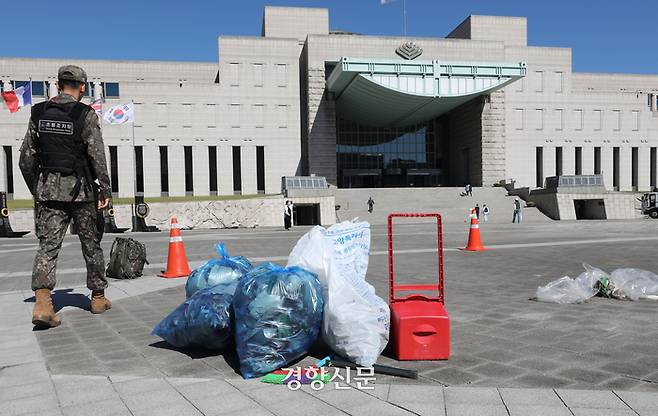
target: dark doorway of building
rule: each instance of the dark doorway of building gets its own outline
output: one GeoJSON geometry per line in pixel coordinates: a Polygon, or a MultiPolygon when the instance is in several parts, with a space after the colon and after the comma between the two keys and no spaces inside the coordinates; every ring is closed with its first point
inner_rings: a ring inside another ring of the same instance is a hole
{"type": "Polygon", "coordinates": [[[606,219],[605,205],[603,199],[591,199],[589,200],[574,200],[574,205],[576,217],[577,220],[600,219],[606,219]]]}
{"type": "Polygon", "coordinates": [[[295,204],[293,213],[294,225],[320,225],[320,204],[295,204]]]}

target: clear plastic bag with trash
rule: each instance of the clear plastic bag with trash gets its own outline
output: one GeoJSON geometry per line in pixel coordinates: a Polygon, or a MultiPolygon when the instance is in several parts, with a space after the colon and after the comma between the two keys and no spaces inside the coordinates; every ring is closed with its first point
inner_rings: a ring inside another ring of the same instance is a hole
{"type": "Polygon", "coordinates": [[[218,243],[215,247],[219,257],[208,261],[194,270],[188,278],[185,289],[187,298],[190,298],[193,294],[202,289],[220,284],[226,284],[235,282],[239,279],[253,267],[249,260],[242,256],[230,257],[223,243],[218,243]]]}
{"type": "Polygon", "coordinates": [[[285,268],[271,263],[264,263],[250,271],[238,284],[233,303],[235,314],[235,337],[241,372],[244,378],[251,378],[266,374],[284,366],[304,355],[318,337],[321,328],[323,305],[322,288],[315,274],[298,267],[285,268]]]}
{"type": "Polygon", "coordinates": [[[635,301],[644,298],[652,296],[658,296],[658,275],[650,271],[632,268],[621,268],[613,271],[610,276],[610,280],[614,287],[623,296],[635,301]]]}
{"type": "Polygon", "coordinates": [[[172,346],[180,348],[198,347],[210,350],[221,350],[232,344],[233,338],[231,305],[238,282],[236,278],[233,282],[220,284],[199,290],[179,306],[166,317],[153,329],[152,334],[160,337],[172,346]]]}
{"type": "Polygon", "coordinates": [[[546,285],[537,288],[536,295],[538,301],[563,304],[581,303],[587,301],[599,292],[598,283],[600,279],[609,277],[609,275],[604,271],[586,264],[582,264],[586,271],[574,279],[566,276],[551,282],[546,285]]]}

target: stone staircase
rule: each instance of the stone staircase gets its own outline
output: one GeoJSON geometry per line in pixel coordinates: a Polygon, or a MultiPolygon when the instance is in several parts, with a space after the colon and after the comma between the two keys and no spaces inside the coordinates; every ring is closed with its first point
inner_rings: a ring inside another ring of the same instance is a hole
{"type": "MultiPolygon", "coordinates": [[[[335,194],[336,204],[341,206],[337,212],[338,218],[342,221],[356,217],[366,220],[374,224],[385,224],[388,214],[394,212],[440,212],[444,223],[464,222],[468,217],[471,208],[478,204],[482,207],[486,203],[490,210],[489,221],[496,223],[507,223],[512,221],[514,197],[507,196],[507,191],[500,187],[493,187],[473,188],[473,197],[460,197],[463,188],[449,187],[440,187],[436,188],[381,188],[359,189],[337,189],[335,194]],[[370,196],[375,202],[373,214],[368,213],[366,202],[370,196]]],[[[523,220],[533,222],[548,222],[553,221],[533,207],[523,208],[523,220]]]]}

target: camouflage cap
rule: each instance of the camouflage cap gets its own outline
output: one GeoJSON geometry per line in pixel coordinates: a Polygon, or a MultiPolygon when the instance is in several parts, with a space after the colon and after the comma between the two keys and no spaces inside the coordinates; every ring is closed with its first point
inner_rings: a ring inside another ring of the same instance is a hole
{"type": "Polygon", "coordinates": [[[88,82],[87,81],[87,75],[85,71],[81,68],[77,66],[73,65],[66,65],[59,68],[58,73],[58,79],[63,80],[67,80],[76,81],[84,83],[88,82]]]}

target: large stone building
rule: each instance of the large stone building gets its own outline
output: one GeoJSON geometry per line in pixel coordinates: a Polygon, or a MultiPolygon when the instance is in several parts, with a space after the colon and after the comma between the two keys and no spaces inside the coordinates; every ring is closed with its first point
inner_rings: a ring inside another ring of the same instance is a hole
{"type": "MultiPolygon", "coordinates": [[[[135,126],[102,124],[113,188],[117,196],[132,196],[135,190],[150,196],[280,193],[281,176],[317,174],[340,187],[438,186],[485,185],[512,179],[520,186],[541,187],[545,177],[561,174],[602,174],[608,190],[646,190],[656,185],[658,134],[658,76],[585,73],[572,72],[570,48],[527,46],[527,19],[518,17],[470,16],[444,38],[384,37],[329,31],[328,9],[265,7],[261,37],[220,36],[218,63],[0,58],[0,80],[5,91],[31,79],[35,103],[56,93],[54,77],[60,64],[71,63],[84,67],[90,78],[89,97],[105,95],[105,107],[133,100],[137,109],[135,126]]],[[[18,169],[18,152],[27,124],[29,108],[16,113],[0,112],[0,190],[7,190],[14,199],[30,197],[18,169]]]]}

